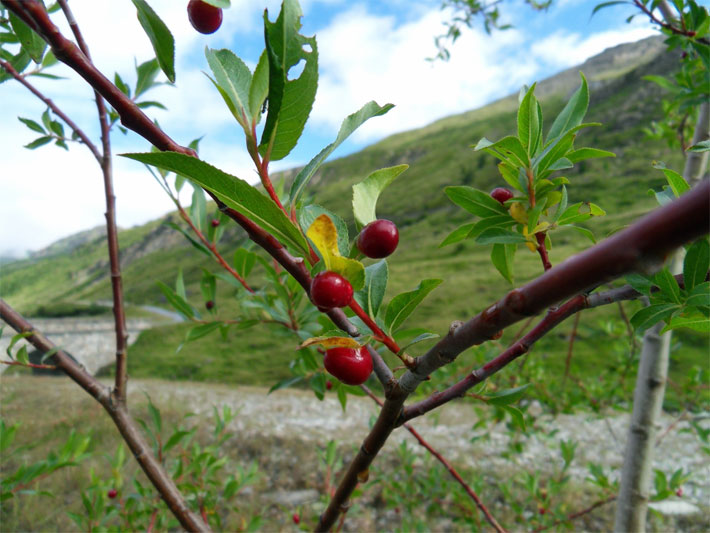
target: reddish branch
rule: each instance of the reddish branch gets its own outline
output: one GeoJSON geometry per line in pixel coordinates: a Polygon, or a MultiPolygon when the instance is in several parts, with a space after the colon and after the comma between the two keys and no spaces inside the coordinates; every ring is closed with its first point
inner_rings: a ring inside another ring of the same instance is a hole
{"type": "MultiPolygon", "coordinates": [[[[453,466],[435,449],[409,424],[406,423],[402,425],[416,438],[418,442],[444,466],[451,475],[463,488],[478,508],[484,515],[489,524],[499,533],[504,533],[505,531],[494,518],[475,492],[463,479],[453,466]]],[[[381,407],[384,406],[382,402],[368,387],[361,385],[362,390],[381,407]]]]}
{"type": "Polygon", "coordinates": [[[545,243],[546,237],[546,232],[535,233],[535,236],[538,244],[537,248],[538,254],[539,254],[545,271],[546,271],[552,268],[552,265],[549,258],[545,243]]]}
{"type": "MultiPolygon", "coordinates": [[[[113,420],[137,461],[165,502],[184,528],[190,531],[209,531],[198,516],[191,511],[171,478],[153,454],[151,448],[139,430],[137,425],[128,412],[125,402],[119,400],[112,394],[110,389],[102,384],[62,350],[58,350],[54,355],[58,366],[74,381],[102,405],[113,420]]],[[[19,333],[33,332],[25,339],[42,353],[55,349],[55,345],[34,328],[29,322],[7,304],[4,300],[0,299],[0,318],[19,333]]]]}
{"type": "Polygon", "coordinates": [[[538,533],[559,525],[570,522],[595,510],[596,509],[613,501],[616,499],[616,494],[603,500],[601,500],[586,508],[580,511],[573,513],[569,514],[565,519],[556,521],[551,524],[533,530],[534,533],[538,533]]]}
{"type": "MultiPolygon", "coordinates": [[[[633,0],[633,4],[645,14],[649,17],[652,22],[676,35],[682,35],[691,38],[696,37],[696,32],[688,30],[684,27],[685,25],[681,17],[682,28],[680,28],[672,24],[665,22],[654,15],[651,9],[650,9],[640,0],[633,0]]],[[[710,45],[710,41],[706,38],[697,38],[696,40],[706,45],[710,45]]]]}

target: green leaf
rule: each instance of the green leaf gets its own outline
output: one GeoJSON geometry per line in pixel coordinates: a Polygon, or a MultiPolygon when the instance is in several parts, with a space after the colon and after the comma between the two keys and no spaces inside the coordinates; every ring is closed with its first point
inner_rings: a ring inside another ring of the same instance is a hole
{"type": "Polygon", "coordinates": [[[319,400],[323,400],[325,395],[326,389],[326,376],[322,373],[318,372],[311,377],[309,381],[309,385],[319,400]]]}
{"type": "Polygon", "coordinates": [[[318,216],[325,213],[329,217],[335,226],[337,231],[337,238],[338,250],[342,256],[347,257],[349,252],[349,238],[347,225],[344,220],[331,211],[319,205],[310,205],[302,208],[298,211],[298,216],[299,224],[304,231],[307,231],[318,216]]]}
{"type": "Polygon", "coordinates": [[[165,24],[148,4],[145,0],[132,0],[137,10],[137,16],[140,23],[150,40],[160,67],[170,82],[174,83],[176,79],[174,65],[174,38],[165,24]]]}
{"type": "Polygon", "coordinates": [[[511,244],[495,243],[492,248],[491,255],[491,260],[493,264],[500,273],[509,283],[513,284],[513,259],[517,248],[517,244],[511,244]]]}
{"type": "Polygon", "coordinates": [[[200,285],[204,301],[214,301],[216,294],[216,279],[214,275],[207,270],[203,268],[203,274],[200,285]]]}
{"type": "Polygon", "coordinates": [[[44,128],[38,124],[38,123],[30,119],[19,117],[18,116],[18,120],[19,120],[23,123],[30,129],[33,131],[44,134],[45,132],[44,128]]]}
{"type": "Polygon", "coordinates": [[[200,242],[195,239],[185,230],[176,224],[172,222],[165,222],[164,225],[168,226],[178,231],[198,250],[209,257],[213,254],[200,242]]]}
{"type": "Polygon", "coordinates": [[[671,80],[665,77],[656,75],[647,75],[642,77],[644,80],[653,82],[672,93],[677,94],[680,92],[681,88],[673,83],[671,80]]]}
{"type": "Polygon", "coordinates": [[[23,49],[35,63],[40,64],[46,48],[47,44],[44,40],[19,18],[13,13],[9,11],[9,20],[13,30],[20,42],[23,49]]]}
{"type": "Polygon", "coordinates": [[[710,332],[710,318],[699,314],[695,315],[689,316],[677,316],[672,318],[662,331],[663,332],[673,329],[682,328],[687,328],[704,333],[710,332]]]}
{"type": "Polygon", "coordinates": [[[179,268],[177,277],[176,278],[175,290],[177,295],[186,300],[186,294],[183,277],[182,268],[179,268]]]}
{"type": "Polygon", "coordinates": [[[208,63],[215,77],[217,85],[222,89],[221,93],[234,117],[247,132],[251,132],[251,114],[249,102],[249,95],[252,79],[252,75],[246,64],[230,50],[226,49],[216,50],[205,47],[205,53],[208,63]]]}
{"type": "Polygon", "coordinates": [[[176,294],[172,289],[162,282],[158,280],[157,285],[163,293],[170,304],[181,314],[188,319],[195,317],[195,312],[194,310],[185,299],[176,294]]]}
{"type": "Polygon", "coordinates": [[[693,288],[685,302],[685,306],[704,307],[710,307],[710,282],[703,282],[693,288]]]}
{"type": "Polygon", "coordinates": [[[409,348],[415,344],[425,341],[435,339],[440,337],[440,335],[433,333],[429,332],[425,332],[417,336],[405,345],[401,347],[399,353],[401,354],[405,352],[409,348]]]}
{"type": "Polygon", "coordinates": [[[654,281],[658,286],[662,294],[669,300],[678,304],[680,303],[680,289],[676,280],[670,272],[668,268],[664,268],[654,276],[654,281]]]}
{"type": "Polygon", "coordinates": [[[375,101],[370,101],[359,110],[345,118],[341,126],[335,141],[327,146],[308,163],[297,175],[290,189],[290,200],[292,205],[296,205],[306,186],[316,171],[332,152],[358,128],[365,122],[371,118],[385,114],[395,106],[391,103],[384,106],[379,106],[375,101]]]}
{"type": "Polygon", "coordinates": [[[38,138],[26,145],[24,147],[28,149],[34,149],[49,143],[53,140],[53,136],[44,136],[39,138],[38,138]]]}
{"type": "Polygon", "coordinates": [[[318,79],[318,57],[317,44],[314,37],[308,38],[299,34],[302,12],[296,0],[284,0],[280,14],[274,24],[268,20],[268,11],[264,11],[265,38],[269,64],[268,113],[259,148],[261,155],[268,154],[271,161],[280,160],[287,156],[296,144],[301,135],[311,110],[316,94],[318,79]],[[295,79],[289,79],[289,71],[301,61],[305,61],[305,65],[299,77],[295,79]]]}
{"type": "Polygon", "coordinates": [[[596,12],[604,8],[606,8],[615,5],[624,4],[628,4],[632,3],[627,0],[612,0],[614,1],[609,1],[601,3],[596,5],[593,10],[591,15],[593,16],[596,12]]]}
{"type": "Polygon", "coordinates": [[[228,174],[196,158],[175,152],[162,152],[158,153],[144,153],[120,154],[126,157],[184,175],[193,181],[211,192],[227,205],[250,219],[283,243],[290,246],[307,256],[309,252],[308,244],[300,231],[272,201],[243,180],[228,174]]]}
{"type": "Polygon", "coordinates": [[[494,244],[498,243],[503,244],[515,244],[527,242],[527,239],[522,235],[516,232],[502,228],[496,227],[484,230],[475,240],[480,244],[494,244]]]}
{"type": "Polygon", "coordinates": [[[486,396],[486,401],[491,404],[500,406],[512,404],[518,402],[523,395],[525,391],[531,384],[527,384],[522,386],[510,389],[495,392],[486,396]]]}
{"type": "Polygon", "coordinates": [[[255,124],[259,123],[262,113],[262,107],[268,95],[269,85],[269,64],[266,51],[263,51],[255,68],[249,89],[249,107],[250,113],[255,124]]]}
{"type": "Polygon", "coordinates": [[[148,409],[154,426],[158,435],[162,432],[162,421],[161,416],[159,411],[151,401],[150,397],[148,397],[148,409]]]}
{"type": "Polygon", "coordinates": [[[668,169],[662,169],[662,170],[666,177],[667,181],[671,188],[675,197],[678,197],[690,189],[690,187],[683,177],[678,173],[672,170],[668,169]]]}
{"type": "Polygon", "coordinates": [[[203,324],[189,329],[186,334],[185,338],[185,342],[190,342],[205,336],[214,331],[218,329],[223,324],[220,322],[212,322],[203,324]]]}
{"type": "Polygon", "coordinates": [[[238,248],[234,254],[234,267],[238,274],[244,279],[249,275],[256,261],[256,254],[243,248],[238,248]]]}
{"type": "Polygon", "coordinates": [[[481,139],[473,149],[477,151],[483,149],[487,152],[504,161],[509,160],[511,156],[513,157],[512,164],[516,166],[528,167],[530,159],[525,149],[518,138],[513,136],[507,136],[494,143],[485,138],[481,139]]]}
{"type": "Polygon", "coordinates": [[[710,140],[704,140],[686,149],[687,152],[703,152],[710,151],[710,140]]]}
{"type": "Polygon", "coordinates": [[[590,230],[586,228],[579,226],[574,225],[570,225],[569,227],[581,234],[591,241],[592,243],[596,244],[597,242],[596,238],[593,232],[590,230]]]}
{"type": "MultiPolygon", "coordinates": [[[[557,170],[558,168],[553,168],[555,163],[565,159],[564,156],[569,151],[573,144],[576,134],[569,132],[547,144],[545,148],[533,161],[533,165],[539,176],[548,169],[557,170]]],[[[563,162],[562,167],[566,167],[567,163],[563,162]]]]}
{"type": "Polygon", "coordinates": [[[595,148],[583,147],[572,151],[567,153],[566,157],[574,163],[576,163],[583,160],[595,158],[616,157],[616,154],[612,152],[595,148]]]}
{"type": "Polygon", "coordinates": [[[380,169],[372,173],[360,183],[353,185],[353,210],[355,218],[358,222],[364,226],[376,219],[376,204],[380,194],[392,181],[408,168],[407,164],[380,169]]]}
{"type": "Polygon", "coordinates": [[[159,65],[156,59],[152,59],[141,64],[136,67],[137,79],[134,99],[147,91],[156,84],[155,80],[159,71],[159,65]]]}
{"type": "Polygon", "coordinates": [[[525,422],[523,414],[520,410],[512,406],[508,405],[499,406],[506,411],[510,415],[514,425],[518,426],[523,432],[526,430],[525,422]]]}
{"type": "Polygon", "coordinates": [[[473,229],[476,223],[469,223],[461,226],[455,230],[445,238],[439,246],[439,248],[443,247],[447,245],[459,242],[465,240],[473,229]]]}
{"type": "Polygon", "coordinates": [[[650,279],[645,276],[636,273],[632,273],[625,276],[625,281],[635,290],[641,294],[648,296],[650,296],[650,293],[652,286],[650,279]]]}
{"type": "Polygon", "coordinates": [[[686,291],[690,291],[696,286],[704,281],[710,267],[710,245],[707,238],[702,238],[691,245],[688,249],[684,260],[683,271],[683,277],[686,291]]]}
{"type": "Polygon", "coordinates": [[[582,83],[580,87],[572,96],[558,116],[557,116],[550,129],[547,136],[547,142],[562,136],[577,126],[581,124],[583,119],[586,114],[589,102],[589,94],[587,82],[584,74],[580,72],[582,83]]]}
{"type": "MultiPolygon", "coordinates": [[[[31,59],[29,55],[23,47],[19,53],[15,55],[8,58],[9,62],[12,66],[18,73],[22,73],[24,71],[31,61],[31,59]]],[[[4,69],[0,69],[0,84],[6,81],[9,79],[13,79],[9,73],[6,73],[4,69]]],[[[2,49],[0,46],[0,52],[2,49]]]]}
{"type": "Polygon", "coordinates": [[[485,192],[466,186],[450,186],[445,188],[445,192],[452,202],[473,214],[485,218],[493,216],[508,214],[506,210],[500,203],[485,192]]]}
{"type": "Polygon", "coordinates": [[[278,382],[269,389],[268,394],[280,389],[288,387],[297,383],[303,380],[303,376],[298,376],[290,378],[278,382]]]}
{"type": "Polygon", "coordinates": [[[528,90],[520,104],[517,117],[518,133],[518,137],[529,158],[533,156],[541,134],[540,127],[541,118],[538,112],[538,102],[534,95],[535,83],[528,90]]]}
{"type": "Polygon", "coordinates": [[[663,303],[664,304],[658,304],[650,305],[641,309],[632,316],[630,321],[636,330],[645,330],[652,326],[658,322],[667,318],[680,307],[679,305],[663,303]]]}
{"type": "Polygon", "coordinates": [[[364,287],[354,295],[356,299],[366,313],[374,319],[376,317],[383,300],[388,280],[388,267],[387,263],[384,259],[365,268],[365,280],[364,287]]]}
{"type": "Polygon", "coordinates": [[[443,282],[439,279],[428,279],[422,281],[417,288],[412,291],[399,294],[393,298],[387,307],[385,315],[385,323],[390,333],[398,329],[406,319],[432,290],[443,282]]]}

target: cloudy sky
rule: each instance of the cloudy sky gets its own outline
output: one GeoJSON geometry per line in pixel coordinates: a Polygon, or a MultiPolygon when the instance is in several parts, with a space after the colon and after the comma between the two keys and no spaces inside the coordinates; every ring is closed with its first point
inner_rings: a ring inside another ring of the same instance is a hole
{"type": "MultiPolygon", "coordinates": [[[[630,25],[624,22],[631,8],[622,6],[606,9],[589,18],[596,0],[559,0],[545,13],[535,13],[520,0],[501,3],[502,21],[514,24],[514,29],[488,35],[479,27],[466,32],[451,49],[450,62],[428,62],[435,53],[433,38],[443,32],[447,13],[440,10],[440,0],[301,0],[304,14],[302,34],[317,36],[320,68],[319,89],[314,108],[300,145],[284,160],[271,165],[272,171],[304,164],[334,138],[343,118],[374,98],[379,104],[393,103],[397,106],[385,116],[372,119],[335,152],[334,157],[345,155],[396,132],[423,126],[439,118],[479,107],[591,57],[608,47],[637,40],[655,33],[648,22],[637,17],[630,25]]],[[[60,238],[104,223],[103,186],[98,166],[84,146],[72,145],[69,152],[49,144],[33,151],[22,148],[38,136],[17,121],[17,116],[40,120],[44,105],[13,80],[0,84],[0,256],[39,249],[60,238]]],[[[252,69],[263,47],[263,9],[267,7],[273,21],[281,2],[269,0],[233,0],[219,32],[209,36],[197,34],[188,23],[184,0],[148,0],[173,33],[176,43],[176,87],[162,86],[147,95],[165,104],[170,111],[148,110],[170,136],[184,145],[203,135],[200,157],[248,181],[257,181],[237,125],[203,71],[208,70],[203,48],[232,48],[252,69]]],[[[116,71],[133,86],[135,77],[134,60],[140,63],[153,57],[150,45],[137,20],[130,0],[72,0],[70,4],[84,33],[96,65],[111,78],[116,71]]],[[[116,156],[115,171],[118,225],[126,228],[153,219],[172,209],[172,204],[141,165],[116,156]]],[[[61,64],[51,71],[68,79],[56,81],[29,79],[89,133],[97,138],[97,123],[91,91],[61,64]]],[[[114,153],[149,150],[146,142],[133,133],[125,136],[116,131],[112,138],[114,153]]],[[[52,15],[59,27],[66,28],[60,12],[52,15]]]]}

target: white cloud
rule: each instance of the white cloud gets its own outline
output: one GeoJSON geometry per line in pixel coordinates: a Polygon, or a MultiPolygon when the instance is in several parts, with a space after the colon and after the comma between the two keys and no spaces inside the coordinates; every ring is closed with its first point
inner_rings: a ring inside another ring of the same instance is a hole
{"type": "Polygon", "coordinates": [[[330,26],[318,32],[321,72],[318,94],[312,118],[336,132],[342,119],[372,98],[382,104],[390,102],[398,106],[387,115],[368,122],[355,136],[360,139],[373,139],[392,133],[426,125],[437,118],[479,106],[492,99],[504,96],[521,84],[532,74],[532,68],[517,63],[510,51],[519,46],[521,35],[515,29],[502,33],[493,40],[477,29],[467,32],[455,43],[450,62],[429,62],[425,60],[434,54],[433,36],[440,33],[444,14],[438,10],[425,11],[418,18],[397,26],[394,17],[373,15],[361,4],[336,17],[330,26]]]}
{"type": "Polygon", "coordinates": [[[535,59],[556,68],[564,68],[573,66],[581,63],[588,58],[598,54],[608,48],[624,43],[633,42],[658,33],[652,27],[637,24],[632,26],[628,25],[620,28],[606,31],[587,36],[576,33],[571,33],[559,31],[533,44],[531,50],[535,59]]]}

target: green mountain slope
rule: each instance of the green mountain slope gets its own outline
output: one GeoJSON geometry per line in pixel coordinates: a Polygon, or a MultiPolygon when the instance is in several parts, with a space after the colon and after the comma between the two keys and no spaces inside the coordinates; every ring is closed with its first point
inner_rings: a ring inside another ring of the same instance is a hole
{"type": "MultiPolygon", "coordinates": [[[[311,191],[317,191],[317,202],[341,215],[348,223],[353,237],[354,226],[350,207],[351,187],[375,169],[407,162],[411,167],[380,197],[377,216],[395,221],[400,229],[400,247],[391,258],[388,296],[411,289],[423,278],[445,279],[411,318],[409,323],[443,333],[452,320],[466,319],[502,295],[509,286],[490,265],[488,248],[469,242],[438,249],[438,244],[457,226],[469,221],[466,213],[452,204],[442,192],[447,185],[470,185],[486,191],[503,184],[492,157],[470,149],[483,136],[494,140],[514,131],[518,96],[510,96],[477,110],[442,119],[426,127],[394,135],[359,152],[325,164],[311,182],[311,191]]],[[[587,121],[601,122],[604,126],[583,131],[576,144],[615,151],[617,159],[593,160],[565,174],[571,180],[570,201],[592,201],[602,206],[609,215],[588,225],[599,237],[613,231],[657,204],[645,191],[662,183],[662,174],[651,167],[652,160],[663,160],[672,168],[681,168],[682,156],[659,142],[646,139],[643,130],[653,120],[662,119],[661,90],[641,77],[648,74],[664,74],[674,69],[678,58],[665,52],[658,38],[609,49],[576,69],[570,69],[539,84],[537,91],[548,126],[579,81],[580,68],[590,81],[591,99],[587,121]]],[[[216,334],[185,346],[177,357],[174,349],[182,341],[187,325],[171,325],[144,333],[131,351],[130,374],[228,381],[270,382],[289,375],[287,365],[295,347],[292,338],[281,343],[278,331],[262,327],[232,334],[225,340],[216,334]]],[[[99,237],[65,252],[3,265],[0,275],[0,294],[24,313],[35,314],[43,307],[109,300],[110,292],[104,244],[99,237]]],[[[189,298],[201,307],[199,282],[202,267],[217,271],[216,264],[190,247],[179,234],[163,225],[164,219],[121,232],[122,258],[126,299],[131,304],[167,304],[155,283],[159,280],[172,286],[179,267],[183,270],[189,298]]],[[[554,234],[551,258],[553,265],[590,244],[577,235],[560,231],[554,234]]],[[[520,250],[516,259],[516,285],[539,274],[541,269],[537,255],[520,250]]],[[[218,298],[221,316],[227,319],[234,308],[231,285],[221,284],[218,298]]],[[[245,236],[232,224],[221,249],[227,259],[245,236]]],[[[593,338],[603,315],[596,313],[580,331],[580,338],[593,338]]],[[[598,364],[596,356],[579,357],[579,372],[598,364]]],[[[554,335],[545,349],[558,349],[554,335]]],[[[293,179],[295,169],[280,176],[285,180],[293,179]]],[[[258,287],[260,280],[258,271],[251,282],[258,287]]]]}

